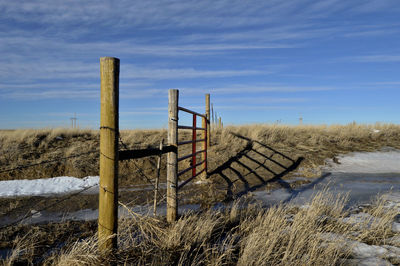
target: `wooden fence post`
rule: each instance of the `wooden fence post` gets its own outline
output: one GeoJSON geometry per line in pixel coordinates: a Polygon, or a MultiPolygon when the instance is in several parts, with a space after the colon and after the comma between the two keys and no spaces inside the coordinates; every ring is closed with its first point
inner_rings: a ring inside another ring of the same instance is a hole
{"type": "Polygon", "coordinates": [[[177,192],[178,170],[177,164],[178,164],[177,158],[178,152],[178,109],[179,91],[172,88],[169,92],[169,99],[168,112],[169,116],[168,125],[168,145],[176,147],[176,152],[168,152],[167,167],[167,222],[172,223],[177,219],[178,210],[177,197],[177,192]]]}
{"type": "Polygon", "coordinates": [[[119,93],[119,77],[120,61],[118,58],[106,57],[101,57],[100,62],[101,90],[101,106],[100,129],[100,170],[99,193],[99,207],[98,228],[99,248],[100,252],[108,253],[117,248],[118,207],[118,147],[119,123],[118,119],[119,93]]]}
{"type": "Polygon", "coordinates": [[[214,111],[213,104],[211,104],[211,115],[212,119],[211,124],[214,128],[215,119],[214,118],[214,111]]]}
{"type": "Polygon", "coordinates": [[[210,139],[211,134],[210,119],[210,94],[206,94],[206,109],[207,125],[207,148],[211,147],[210,146],[210,142],[211,138],[210,139]]]}
{"type": "Polygon", "coordinates": [[[203,166],[204,171],[201,173],[200,177],[203,181],[204,180],[207,178],[207,156],[208,140],[207,136],[209,131],[208,123],[206,118],[202,117],[202,128],[204,128],[207,130],[203,130],[202,133],[202,139],[206,139],[206,141],[203,141],[202,144],[202,150],[206,151],[204,152],[202,152],[201,155],[201,161],[204,161],[203,166]]]}
{"type": "Polygon", "coordinates": [[[155,184],[154,193],[153,211],[153,215],[156,216],[157,214],[157,201],[158,195],[159,183],[161,164],[162,155],[163,145],[164,139],[162,139],[159,146],[160,152],[157,163],[157,171],[155,184]]]}

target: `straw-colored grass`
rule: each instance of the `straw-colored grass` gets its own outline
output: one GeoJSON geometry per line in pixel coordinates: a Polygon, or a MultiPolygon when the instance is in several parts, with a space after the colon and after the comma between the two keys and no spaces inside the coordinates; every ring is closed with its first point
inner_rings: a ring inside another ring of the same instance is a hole
{"type": "MultiPolygon", "coordinates": [[[[324,164],[325,158],[332,158],[340,154],[355,151],[370,151],[379,149],[385,146],[400,148],[400,126],[392,124],[380,124],[368,125],[352,123],[348,125],[316,126],[257,125],[239,126],[230,126],[212,131],[211,140],[212,146],[209,152],[209,169],[211,170],[217,167],[246,147],[249,142],[231,134],[233,133],[263,143],[294,159],[301,156],[305,158],[301,166],[301,170],[307,176],[313,177],[319,174],[318,167],[324,164]]],[[[57,162],[17,170],[0,174],[0,180],[19,179],[32,179],[66,175],[80,177],[98,174],[98,165],[99,157],[98,153],[88,154],[80,157],[61,160],[65,157],[99,149],[99,132],[95,130],[61,129],[44,129],[42,130],[28,130],[0,131],[0,162],[1,170],[10,169],[20,166],[50,160],[56,160],[57,162]]],[[[162,138],[167,142],[167,130],[121,130],[121,138],[129,149],[144,149],[150,147],[157,148],[162,138]]],[[[150,157],[134,162],[121,162],[120,171],[121,185],[144,182],[138,173],[138,168],[142,169],[144,173],[153,176],[157,158],[150,157]]],[[[191,152],[188,145],[179,149],[180,154],[187,154],[191,152]]],[[[190,139],[190,132],[182,131],[180,135],[181,139],[190,139]]],[[[165,162],[161,169],[161,179],[165,179],[165,162]]],[[[187,167],[190,163],[186,162],[181,164],[182,169],[187,167]]],[[[121,144],[121,149],[126,148],[121,144]]]]}
{"type": "MultiPolygon", "coordinates": [[[[286,204],[264,209],[256,205],[246,205],[242,202],[237,202],[230,208],[220,211],[209,210],[201,213],[191,213],[183,215],[176,223],[169,225],[163,220],[139,215],[132,212],[130,217],[119,220],[118,251],[109,256],[104,256],[98,252],[96,235],[70,243],[62,249],[46,255],[42,263],[50,265],[96,265],[113,263],[135,265],[340,265],[351,255],[352,244],[351,238],[370,244],[383,244],[386,238],[397,235],[390,231],[390,223],[394,220],[393,212],[385,208],[384,200],[380,200],[368,208],[370,212],[380,217],[381,221],[375,220],[369,222],[370,229],[365,230],[362,223],[353,224],[343,221],[349,214],[345,211],[346,197],[335,197],[326,190],[316,195],[311,202],[301,207],[286,204]]],[[[34,261],[34,252],[24,253],[26,242],[31,246],[35,243],[33,234],[18,241],[12,255],[2,263],[8,265],[22,261],[34,261]]]]}
{"type": "MultiPolygon", "coordinates": [[[[208,211],[186,214],[173,225],[167,225],[163,220],[132,214],[132,217],[120,220],[118,241],[119,249],[111,259],[98,253],[96,235],[71,241],[65,241],[66,245],[45,254],[42,252],[46,237],[57,230],[35,229],[39,236],[34,232],[15,240],[12,255],[2,264],[32,263],[40,257],[45,264],[66,265],[94,265],[111,263],[116,260],[119,264],[176,265],[330,265],[338,264],[349,255],[348,239],[376,245],[385,244],[388,238],[395,236],[390,227],[396,213],[384,207],[384,199],[363,210],[371,216],[359,223],[353,223],[343,220],[349,215],[343,208],[346,201],[344,197],[334,198],[325,191],[304,207],[285,205],[265,209],[255,206],[242,207],[241,202],[223,211],[208,211]],[[344,236],[331,240],[334,235],[344,236]]],[[[400,126],[389,124],[361,125],[353,123],[348,125],[318,126],[253,125],[236,127],[232,126],[213,131],[209,153],[209,172],[241,153],[252,142],[252,157],[261,161],[262,155],[271,156],[268,146],[293,159],[305,157],[298,170],[311,177],[319,175],[319,167],[323,166],[326,159],[345,153],[356,151],[374,151],[386,146],[400,148],[400,126]]],[[[99,132],[92,130],[76,130],[55,129],[51,130],[30,130],[0,131],[0,169],[7,169],[22,165],[53,159],[57,159],[97,149],[99,145],[99,132]]],[[[40,178],[67,175],[80,177],[98,174],[98,152],[84,156],[0,174],[0,180],[23,178],[40,178]]],[[[121,139],[131,149],[158,147],[160,139],[166,139],[166,130],[128,130],[121,132],[121,139]]],[[[120,185],[126,186],[136,183],[144,183],[137,171],[137,167],[152,178],[157,158],[152,157],[120,164],[120,185]]],[[[219,199],[210,188],[223,180],[216,174],[209,177],[212,183],[198,197],[212,202],[219,199]]],[[[161,181],[165,180],[165,155],[161,172],[161,181]]],[[[235,164],[238,172],[245,176],[249,170],[241,169],[235,164]]],[[[182,147],[180,154],[189,153],[190,147],[182,147]]],[[[287,165],[283,157],[275,156],[278,162],[287,165]]],[[[242,161],[254,170],[258,166],[242,161]]],[[[189,132],[182,132],[181,138],[189,137],[189,132]]],[[[16,207],[8,204],[10,210],[16,207]]]]}

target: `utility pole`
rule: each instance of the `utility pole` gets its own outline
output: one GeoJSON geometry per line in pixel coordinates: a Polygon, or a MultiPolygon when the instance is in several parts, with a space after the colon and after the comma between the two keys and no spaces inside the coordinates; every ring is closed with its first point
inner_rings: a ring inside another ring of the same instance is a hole
{"type": "Polygon", "coordinates": [[[74,128],[72,129],[76,128],[76,119],[77,121],[76,113],[74,113],[74,117],[72,117],[70,118],[71,122],[71,128],[74,128]]]}

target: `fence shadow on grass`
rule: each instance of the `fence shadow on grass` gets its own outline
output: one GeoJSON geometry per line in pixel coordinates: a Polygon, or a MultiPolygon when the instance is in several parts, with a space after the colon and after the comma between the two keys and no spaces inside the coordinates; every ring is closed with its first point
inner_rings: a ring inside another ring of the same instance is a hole
{"type": "Polygon", "coordinates": [[[306,186],[299,189],[293,189],[289,183],[281,178],[297,168],[304,159],[304,157],[300,157],[295,160],[288,156],[261,142],[233,133],[230,133],[236,137],[247,141],[245,148],[240,151],[208,174],[209,176],[216,175],[221,177],[227,184],[226,190],[227,190],[226,200],[230,200],[238,198],[250,192],[254,191],[272,183],[277,184],[291,194],[287,201],[293,198],[299,193],[307,189],[311,189],[314,185],[322,181],[327,175],[322,176],[306,186]],[[234,183],[238,181],[242,183],[244,189],[233,192],[234,183]],[[257,181],[256,185],[250,179],[251,174],[257,181]],[[228,170],[235,174],[227,174],[228,170]],[[279,156],[280,160],[273,157],[279,156]]]}

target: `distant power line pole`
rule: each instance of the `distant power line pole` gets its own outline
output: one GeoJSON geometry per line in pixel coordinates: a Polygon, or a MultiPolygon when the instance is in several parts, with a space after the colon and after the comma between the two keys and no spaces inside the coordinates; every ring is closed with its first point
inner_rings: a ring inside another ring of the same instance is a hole
{"type": "Polygon", "coordinates": [[[299,124],[302,125],[303,123],[303,118],[300,114],[299,120],[299,124]]]}
{"type": "Polygon", "coordinates": [[[77,128],[76,124],[77,116],[76,118],[76,113],[74,113],[74,117],[72,117],[70,118],[71,122],[71,128],[77,128]]]}

